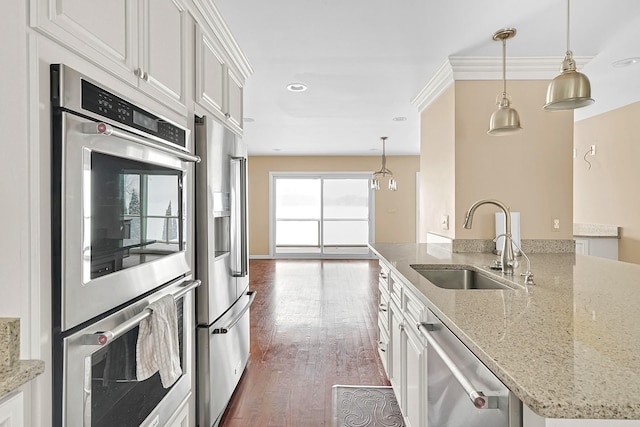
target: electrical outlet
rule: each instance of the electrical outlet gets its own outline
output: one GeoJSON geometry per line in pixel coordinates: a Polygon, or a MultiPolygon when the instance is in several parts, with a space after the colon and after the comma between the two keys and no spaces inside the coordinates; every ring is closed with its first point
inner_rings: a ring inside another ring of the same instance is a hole
{"type": "Polygon", "coordinates": [[[590,150],[589,154],[593,156],[597,155],[596,154],[596,145],[594,144],[590,146],[590,150]]]}
{"type": "Polygon", "coordinates": [[[443,230],[449,230],[449,216],[447,215],[443,215],[441,219],[441,226],[443,230]]]}
{"type": "Polygon", "coordinates": [[[559,218],[553,218],[552,221],[552,231],[557,232],[560,230],[560,222],[559,218]]]}

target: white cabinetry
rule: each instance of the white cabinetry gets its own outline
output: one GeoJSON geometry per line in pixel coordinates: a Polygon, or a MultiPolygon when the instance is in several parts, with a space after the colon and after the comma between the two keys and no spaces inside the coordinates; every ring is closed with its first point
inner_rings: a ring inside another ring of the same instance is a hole
{"type": "Polygon", "coordinates": [[[574,251],[578,254],[587,255],[618,260],[618,238],[614,237],[609,238],[607,237],[575,237],[576,246],[574,251]]]}
{"type": "Polygon", "coordinates": [[[153,96],[180,112],[186,112],[187,76],[192,70],[187,61],[188,37],[188,14],[180,0],[139,0],[140,30],[138,35],[139,47],[139,53],[135,71],[140,80],[140,87],[153,96]]]}
{"type": "Polygon", "coordinates": [[[408,325],[405,329],[405,349],[403,361],[405,365],[405,405],[404,410],[406,425],[408,427],[416,427],[425,426],[423,411],[426,406],[426,382],[424,379],[426,376],[426,370],[422,368],[424,365],[424,359],[426,354],[424,345],[421,338],[416,334],[415,329],[408,325]]]}
{"type": "Polygon", "coordinates": [[[379,341],[383,342],[385,338],[385,331],[389,330],[386,346],[387,351],[380,354],[387,367],[387,373],[403,415],[406,427],[425,427],[427,422],[426,403],[427,381],[426,358],[426,345],[417,328],[418,323],[423,319],[426,308],[411,291],[408,287],[403,284],[384,262],[380,261],[381,270],[380,277],[380,308],[385,307],[388,311],[388,315],[383,314],[383,310],[379,310],[379,341]]]}
{"type": "Polygon", "coordinates": [[[197,1],[195,3],[200,13],[195,17],[198,22],[196,33],[196,102],[204,109],[218,118],[238,134],[242,134],[243,96],[244,79],[233,64],[226,50],[215,35],[214,26],[215,21],[210,16],[214,14],[208,6],[197,1]]]}
{"type": "Polygon", "coordinates": [[[186,59],[186,52],[188,48],[188,15],[181,0],[30,0],[31,12],[31,26],[83,57],[93,62],[127,82],[141,89],[177,112],[186,114],[187,76],[191,70],[186,59]]]}
{"type": "Polygon", "coordinates": [[[402,359],[402,349],[404,321],[402,314],[399,308],[392,299],[389,306],[390,314],[390,324],[389,363],[388,376],[395,393],[399,406],[403,411],[403,377],[402,372],[403,368],[402,359]]]}
{"type": "Polygon", "coordinates": [[[0,400],[0,427],[24,427],[24,418],[23,393],[20,391],[10,396],[0,400]]]}
{"type": "Polygon", "coordinates": [[[388,365],[390,344],[389,321],[389,298],[388,281],[389,271],[381,263],[381,267],[379,275],[379,285],[378,328],[379,333],[378,340],[378,351],[385,371],[388,376],[389,369],[388,365]]]}
{"type": "Polygon", "coordinates": [[[523,404],[523,427],[640,427],[640,420],[618,420],[596,419],[570,419],[544,418],[536,414],[527,406],[523,404]]]}
{"type": "Polygon", "coordinates": [[[190,412],[189,401],[188,399],[174,415],[170,421],[168,422],[167,427],[190,427],[190,412]]]}

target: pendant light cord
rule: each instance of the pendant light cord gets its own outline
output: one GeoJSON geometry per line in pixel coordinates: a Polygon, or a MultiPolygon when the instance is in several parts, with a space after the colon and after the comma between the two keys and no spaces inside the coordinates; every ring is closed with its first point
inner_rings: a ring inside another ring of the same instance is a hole
{"type": "Polygon", "coordinates": [[[502,37],[503,51],[502,72],[503,78],[503,97],[506,97],[506,37],[502,37]]]}
{"type": "Polygon", "coordinates": [[[384,138],[382,138],[383,145],[382,164],[382,170],[386,170],[386,152],[385,148],[386,138],[385,136],[384,138]]]}
{"type": "Polygon", "coordinates": [[[567,32],[566,36],[567,48],[567,52],[570,52],[570,0],[567,0],[567,17],[566,15],[567,23],[567,32]]]}

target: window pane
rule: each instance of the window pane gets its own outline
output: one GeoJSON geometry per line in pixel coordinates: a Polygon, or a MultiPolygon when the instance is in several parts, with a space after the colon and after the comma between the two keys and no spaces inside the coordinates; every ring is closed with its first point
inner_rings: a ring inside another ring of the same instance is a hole
{"type": "Polygon", "coordinates": [[[276,246],[319,246],[318,221],[276,221],[276,246]]]}
{"type": "Polygon", "coordinates": [[[351,246],[362,245],[367,245],[368,241],[368,221],[324,221],[324,232],[323,234],[325,246],[333,246],[347,245],[351,246]]]}
{"type": "Polygon", "coordinates": [[[276,179],[276,219],[320,219],[321,205],[320,179],[276,179]]]}
{"type": "Polygon", "coordinates": [[[368,207],[369,203],[369,182],[365,179],[325,179],[324,184],[324,217],[328,219],[368,219],[369,211],[368,207]]]}

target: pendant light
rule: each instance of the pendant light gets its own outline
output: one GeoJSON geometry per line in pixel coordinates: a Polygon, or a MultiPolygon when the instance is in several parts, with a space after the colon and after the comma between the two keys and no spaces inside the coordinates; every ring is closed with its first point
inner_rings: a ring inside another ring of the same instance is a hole
{"type": "Polygon", "coordinates": [[[387,137],[381,137],[382,142],[383,146],[382,161],[382,166],[380,170],[374,173],[370,185],[371,189],[378,190],[380,189],[380,179],[389,176],[388,188],[392,191],[397,191],[397,183],[395,179],[391,170],[386,168],[386,156],[385,145],[387,137]]]}
{"type": "Polygon", "coordinates": [[[510,101],[506,91],[506,40],[515,36],[516,30],[512,28],[505,28],[495,32],[493,36],[493,40],[498,41],[502,41],[502,67],[503,89],[502,94],[497,97],[496,102],[499,108],[491,115],[488,134],[494,136],[499,136],[509,134],[521,130],[519,115],[516,110],[510,107],[510,101]]]}
{"type": "Polygon", "coordinates": [[[590,83],[587,77],[576,70],[576,64],[570,46],[570,0],[567,0],[567,48],[565,56],[561,66],[561,74],[554,78],[549,85],[547,92],[546,103],[543,108],[550,111],[567,110],[584,107],[592,104],[595,102],[591,97],[591,92],[590,83]]]}

